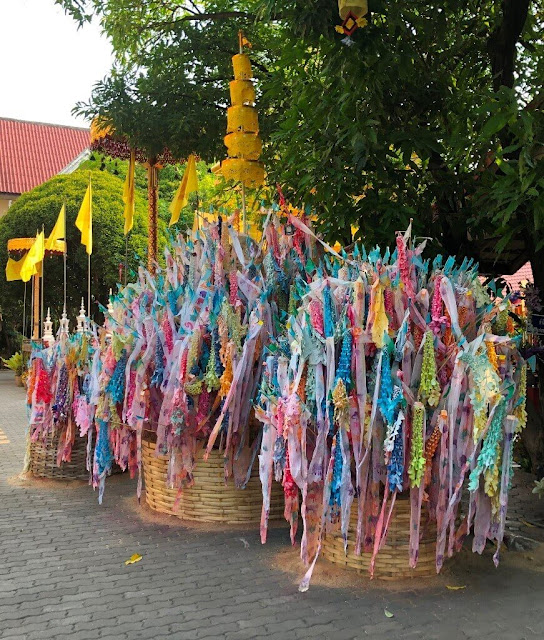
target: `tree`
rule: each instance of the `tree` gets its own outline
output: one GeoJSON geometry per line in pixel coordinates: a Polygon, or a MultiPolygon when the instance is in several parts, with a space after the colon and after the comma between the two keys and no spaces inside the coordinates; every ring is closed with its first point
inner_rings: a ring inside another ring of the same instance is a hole
{"type": "MultiPolygon", "coordinates": [[[[370,25],[354,33],[352,46],[346,46],[333,28],[339,21],[334,3],[322,1],[270,3],[269,17],[280,20],[290,45],[283,47],[268,86],[269,97],[281,115],[270,146],[283,160],[271,167],[275,178],[288,186],[291,197],[314,204],[330,236],[349,235],[350,224],[359,225],[359,234],[368,242],[386,242],[413,217],[416,231],[437,240],[435,249],[484,259],[486,269],[492,269],[497,252],[517,243],[518,253],[539,263],[544,236],[526,233],[540,228],[544,213],[544,167],[539,161],[543,128],[539,79],[544,63],[544,46],[540,37],[542,2],[449,2],[371,3],[370,25]],[[490,250],[487,256],[480,250],[485,244],[490,250]]],[[[507,253],[501,267],[511,260],[507,253]]]]}
{"type": "MultiPolygon", "coordinates": [[[[191,153],[196,153],[203,159],[210,162],[224,156],[225,115],[228,104],[228,84],[232,77],[231,56],[238,52],[238,30],[247,31],[256,50],[252,58],[261,75],[267,73],[270,65],[268,50],[279,34],[267,23],[256,21],[257,1],[228,2],[224,0],[200,3],[156,0],[144,3],[134,0],[56,0],[81,25],[97,16],[105,32],[111,39],[116,57],[116,63],[109,76],[95,85],[90,100],[78,104],[74,111],[88,118],[100,117],[111,123],[117,133],[127,138],[132,146],[144,150],[151,158],[167,147],[176,159],[182,161],[191,153]]],[[[273,120],[264,121],[265,129],[273,120]]]]}
{"type": "MultiPolygon", "coordinates": [[[[148,86],[162,86],[161,70],[174,61],[202,86],[208,78],[209,100],[223,105],[227,73],[225,51],[239,26],[247,28],[255,45],[252,57],[258,70],[266,123],[270,132],[267,149],[270,183],[280,182],[292,201],[310,203],[320,216],[321,228],[331,239],[349,240],[353,223],[366,243],[390,242],[394,231],[405,228],[413,216],[416,231],[435,238],[434,250],[478,257],[488,271],[517,267],[524,258],[532,259],[536,282],[544,292],[544,238],[541,231],[544,216],[541,81],[544,64],[544,44],[540,36],[544,19],[543,0],[498,0],[394,3],[373,0],[368,26],[354,33],[349,47],[334,30],[339,21],[337,4],[328,0],[260,0],[184,2],[165,0],[140,3],[135,0],[58,0],[79,22],[98,16],[120,59],[145,67],[148,86]]],[[[203,153],[217,154],[217,145],[201,135],[203,153]]]]}
{"type": "MultiPolygon", "coordinates": [[[[69,316],[73,319],[77,313],[83,296],[86,300],[87,282],[87,257],[84,246],[80,244],[80,233],[75,226],[75,220],[88,184],[89,171],[79,170],[71,174],[57,176],[21,196],[0,221],[0,267],[4,273],[8,255],[7,244],[9,239],[17,237],[34,237],[37,231],[44,227],[46,235],[51,232],[63,202],[66,204],[68,245],[67,268],[67,303],[69,316]]],[[[123,182],[118,178],[102,171],[92,171],[93,201],[93,251],[91,265],[93,299],[107,304],[109,288],[115,288],[120,279],[120,270],[125,262],[125,241],[123,233],[123,182]]],[[[61,256],[53,256],[45,258],[44,283],[45,308],[51,307],[52,317],[56,321],[62,312],[63,298],[63,260],[61,256]]],[[[6,328],[21,331],[23,314],[23,294],[24,286],[21,281],[7,282],[3,276],[0,280],[0,297],[4,322],[6,328]]],[[[134,227],[128,238],[129,269],[134,272],[145,254],[146,238],[146,205],[140,194],[136,192],[134,227]]],[[[90,311],[98,320],[98,310],[95,305],[90,311]]],[[[27,297],[27,313],[31,301],[27,297]]],[[[30,296],[30,286],[26,294],[30,296]]]]}

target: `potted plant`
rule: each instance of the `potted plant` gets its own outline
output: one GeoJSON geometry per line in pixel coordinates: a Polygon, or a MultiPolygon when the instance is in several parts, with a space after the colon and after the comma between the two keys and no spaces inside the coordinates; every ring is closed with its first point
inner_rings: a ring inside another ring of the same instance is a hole
{"type": "Polygon", "coordinates": [[[15,382],[17,386],[23,386],[22,378],[24,366],[23,363],[23,357],[21,352],[17,352],[8,359],[1,358],[4,364],[15,373],[15,382]]]}

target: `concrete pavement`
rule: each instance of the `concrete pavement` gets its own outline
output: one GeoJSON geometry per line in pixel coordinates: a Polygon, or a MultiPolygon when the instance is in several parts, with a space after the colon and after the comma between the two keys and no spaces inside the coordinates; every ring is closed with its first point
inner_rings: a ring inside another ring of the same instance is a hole
{"type": "Polygon", "coordinates": [[[88,485],[20,480],[16,477],[23,465],[26,422],[23,390],[15,387],[11,372],[0,372],[0,630],[1,640],[79,640],[108,639],[112,640],[224,638],[228,640],[267,638],[287,640],[299,638],[396,640],[401,638],[499,640],[529,640],[544,637],[544,556],[540,549],[517,554],[506,552],[497,571],[492,565],[490,549],[481,559],[464,552],[444,576],[420,585],[412,582],[389,586],[357,576],[347,576],[320,560],[315,579],[307,593],[298,593],[297,584],[303,570],[297,563],[297,550],[290,550],[287,529],[272,528],[267,546],[260,545],[257,527],[251,530],[188,527],[169,517],[154,517],[136,504],[135,483],[122,475],[109,478],[103,505],[97,505],[97,496],[88,485]],[[127,566],[123,562],[136,552],[144,556],[140,562],[127,566]],[[453,591],[448,586],[465,587],[453,591]]]}

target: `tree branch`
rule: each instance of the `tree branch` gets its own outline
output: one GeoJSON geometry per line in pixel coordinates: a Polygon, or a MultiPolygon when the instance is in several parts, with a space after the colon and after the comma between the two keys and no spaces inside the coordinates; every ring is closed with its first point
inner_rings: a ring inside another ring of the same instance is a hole
{"type": "Polygon", "coordinates": [[[150,29],[173,28],[180,24],[188,22],[208,21],[209,20],[214,21],[227,20],[237,18],[245,18],[255,20],[256,16],[250,13],[241,11],[222,11],[224,12],[204,13],[187,15],[180,18],[168,21],[161,21],[153,22],[148,25],[150,29]]]}
{"type": "Polygon", "coordinates": [[[487,48],[490,58],[494,91],[498,91],[502,85],[511,88],[514,84],[514,74],[516,58],[516,46],[520,39],[527,17],[531,0],[502,0],[502,10],[503,18],[501,23],[491,34],[488,40],[487,48]]]}

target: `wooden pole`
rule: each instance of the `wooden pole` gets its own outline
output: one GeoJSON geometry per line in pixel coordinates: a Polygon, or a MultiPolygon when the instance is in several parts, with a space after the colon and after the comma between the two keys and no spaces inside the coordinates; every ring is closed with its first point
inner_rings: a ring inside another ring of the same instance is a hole
{"type": "MultiPolygon", "coordinates": [[[[247,235],[246,205],[246,200],[245,185],[242,180],[241,186],[242,208],[242,223],[243,233],[247,235]]],[[[239,30],[238,34],[239,40],[239,54],[243,54],[244,49],[243,48],[243,31],[239,30]]]]}
{"type": "Polygon", "coordinates": [[[242,213],[243,229],[243,233],[247,235],[247,229],[246,208],[246,200],[245,185],[243,181],[242,182],[242,213]]]}
{"type": "Polygon", "coordinates": [[[156,158],[150,158],[148,161],[147,171],[148,175],[148,269],[151,274],[155,274],[158,250],[158,167],[156,162],[156,158]]]}
{"type": "Polygon", "coordinates": [[[33,300],[32,323],[32,340],[38,340],[40,333],[40,277],[37,273],[33,277],[33,300]]]}

